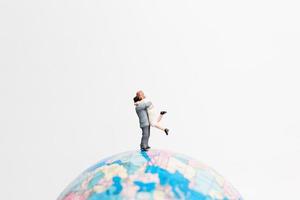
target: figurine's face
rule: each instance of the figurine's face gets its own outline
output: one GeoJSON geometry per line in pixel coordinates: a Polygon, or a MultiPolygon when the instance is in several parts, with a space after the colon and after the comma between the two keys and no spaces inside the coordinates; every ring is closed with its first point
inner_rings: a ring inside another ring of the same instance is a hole
{"type": "Polygon", "coordinates": [[[144,92],[143,91],[139,91],[138,90],[137,95],[139,98],[141,100],[145,98],[144,92]]]}

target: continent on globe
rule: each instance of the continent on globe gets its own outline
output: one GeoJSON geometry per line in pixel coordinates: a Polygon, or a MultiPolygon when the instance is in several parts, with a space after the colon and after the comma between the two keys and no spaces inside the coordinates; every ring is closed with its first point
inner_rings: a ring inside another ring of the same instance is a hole
{"type": "Polygon", "coordinates": [[[228,182],[212,169],[205,165],[187,156],[168,151],[156,150],[150,150],[148,151],[131,151],[115,155],[105,159],[96,164],[85,171],[68,186],[60,195],[57,200],[131,200],[135,199],[146,200],[168,200],[177,199],[200,200],[243,200],[240,195],[228,182]]]}

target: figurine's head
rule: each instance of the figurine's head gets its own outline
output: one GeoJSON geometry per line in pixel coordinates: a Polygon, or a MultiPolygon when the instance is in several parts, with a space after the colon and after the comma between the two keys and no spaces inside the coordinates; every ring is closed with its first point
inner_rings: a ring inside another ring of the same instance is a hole
{"type": "Polygon", "coordinates": [[[144,99],[145,97],[144,92],[141,90],[139,90],[136,94],[136,95],[139,99],[140,100],[144,99]]]}

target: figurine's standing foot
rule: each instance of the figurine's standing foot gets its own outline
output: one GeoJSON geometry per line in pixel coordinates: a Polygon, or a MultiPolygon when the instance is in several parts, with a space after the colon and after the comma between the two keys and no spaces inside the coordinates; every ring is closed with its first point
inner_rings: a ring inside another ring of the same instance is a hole
{"type": "Polygon", "coordinates": [[[148,151],[148,149],[146,148],[142,148],[139,150],[144,151],[148,151]]]}
{"type": "Polygon", "coordinates": [[[147,146],[146,149],[148,150],[152,147],[149,146],[147,146]]]}
{"type": "Polygon", "coordinates": [[[167,136],[169,133],[169,129],[167,128],[165,128],[164,131],[167,136]]]}

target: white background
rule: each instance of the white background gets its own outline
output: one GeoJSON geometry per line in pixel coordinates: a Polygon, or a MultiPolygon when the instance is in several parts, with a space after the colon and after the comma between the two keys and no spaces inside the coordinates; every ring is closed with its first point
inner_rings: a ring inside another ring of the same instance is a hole
{"type": "Polygon", "coordinates": [[[55,199],[64,188],[82,171],[103,158],[124,151],[138,149],[141,135],[132,99],[137,89],[143,89],[159,111],[165,108],[168,112],[163,122],[171,131],[169,137],[153,129],[150,141],[152,148],[170,150],[188,155],[211,166],[233,184],[246,200],[299,199],[300,165],[300,98],[299,91],[300,59],[300,14],[298,1],[271,1],[263,0],[241,1],[221,1],[134,0],[130,1],[70,0],[52,0],[48,1],[34,0],[0,0],[0,7],[0,187],[1,199],[10,200],[22,199],[35,200],[55,199]]]}

